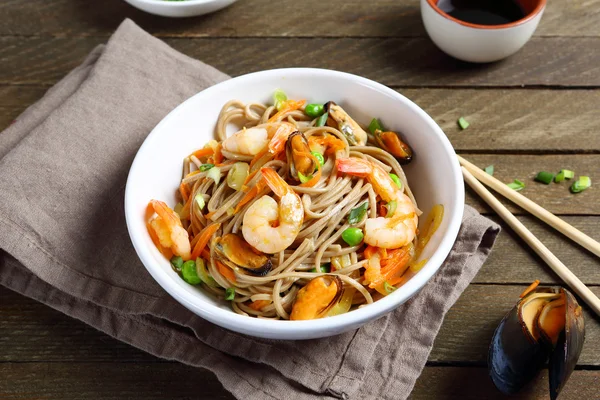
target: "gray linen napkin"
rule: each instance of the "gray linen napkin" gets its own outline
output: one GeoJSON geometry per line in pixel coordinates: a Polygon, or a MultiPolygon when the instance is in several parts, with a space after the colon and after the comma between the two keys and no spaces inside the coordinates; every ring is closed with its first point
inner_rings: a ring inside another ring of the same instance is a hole
{"type": "Polygon", "coordinates": [[[208,369],[215,373],[226,389],[241,399],[274,399],[359,398],[400,399],[408,396],[424,365],[444,316],[480,268],[490,251],[499,227],[466,206],[463,225],[453,250],[441,269],[419,294],[394,312],[356,331],[321,340],[299,341],[276,341],[250,338],[215,326],[194,315],[170,298],[154,281],[137,258],[129,239],[124,221],[123,198],[127,173],[136,151],[152,128],[173,108],[188,97],[228,77],[211,67],[179,53],[126,20],[105,46],[97,47],[84,62],[54,87],[37,103],[26,110],[0,137],[0,250],[0,284],[57,309],[121,340],[157,356],[208,369]]]}

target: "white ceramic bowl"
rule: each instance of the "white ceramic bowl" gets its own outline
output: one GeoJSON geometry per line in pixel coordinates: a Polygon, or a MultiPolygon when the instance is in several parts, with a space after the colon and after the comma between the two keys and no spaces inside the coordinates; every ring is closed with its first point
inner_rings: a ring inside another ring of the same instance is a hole
{"type": "Polygon", "coordinates": [[[228,329],[253,336],[277,339],[306,339],[330,336],[356,328],[389,312],[413,296],[437,271],[453,246],[461,223],[464,204],[464,186],[458,163],[452,146],[438,125],[419,107],[395,91],[373,81],[353,75],[329,70],[293,68],[258,72],[231,79],[200,92],[180,105],[162,120],[149,135],[137,153],[128,177],[125,198],[126,220],[131,239],[139,257],[154,279],[180,303],[203,318],[228,329]],[[220,108],[229,100],[238,99],[244,102],[271,102],[273,91],[278,88],[284,90],[290,98],[302,98],[312,102],[336,101],[361,123],[367,124],[373,116],[379,117],[387,128],[402,132],[414,150],[415,157],[405,170],[420,207],[427,214],[433,205],[440,203],[446,208],[443,222],[425,249],[423,257],[430,258],[425,267],[403,286],[388,296],[370,305],[348,313],[323,319],[304,321],[282,321],[258,319],[235,314],[227,303],[217,300],[201,290],[184,282],[172,269],[168,260],[163,257],[153,244],[145,226],[144,212],[149,199],[159,199],[173,206],[176,201],[175,194],[180,182],[182,161],[192,150],[202,147],[212,138],[220,108]]]}
{"type": "Polygon", "coordinates": [[[482,63],[497,61],[516,53],[531,37],[538,25],[546,5],[546,0],[517,0],[525,12],[525,17],[512,23],[501,25],[479,25],[470,23],[454,18],[446,13],[437,6],[438,0],[421,0],[421,14],[424,25],[428,34],[434,43],[443,51],[451,56],[464,61],[482,63]]]}
{"type": "Polygon", "coordinates": [[[226,7],[237,1],[235,0],[197,0],[175,1],[151,0],[124,0],[133,6],[146,12],[160,16],[171,17],[188,17],[202,15],[210,13],[226,7]]]}

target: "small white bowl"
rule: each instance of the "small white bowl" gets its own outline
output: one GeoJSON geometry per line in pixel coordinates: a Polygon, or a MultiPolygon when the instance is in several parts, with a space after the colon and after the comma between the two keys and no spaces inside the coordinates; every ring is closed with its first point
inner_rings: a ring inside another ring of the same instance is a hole
{"type": "Polygon", "coordinates": [[[160,16],[171,17],[188,17],[208,14],[226,7],[237,1],[235,0],[197,0],[175,1],[151,0],[124,0],[133,6],[146,12],[160,16]]]}
{"type": "Polygon", "coordinates": [[[438,270],[452,248],[460,226],[464,207],[464,187],[461,172],[452,146],[438,125],[419,107],[399,93],[373,81],[353,75],[330,70],[293,68],[258,72],[234,78],[211,87],[195,95],[176,108],[157,125],[141,146],[134,160],[128,177],[125,196],[125,214],[129,233],[137,254],[149,272],[160,285],[181,304],[208,321],[237,332],[259,337],[278,339],[306,339],[330,336],[354,329],[391,311],[414,295],[438,270]],[[159,199],[172,206],[176,203],[175,194],[180,182],[183,158],[195,149],[202,147],[214,136],[215,126],[221,107],[233,98],[246,102],[271,102],[273,91],[278,88],[283,89],[289,97],[322,103],[333,99],[361,123],[368,124],[372,117],[379,117],[387,128],[402,132],[414,151],[415,157],[405,169],[410,185],[425,216],[435,204],[444,204],[445,214],[441,225],[426,247],[422,256],[430,260],[412,279],[388,296],[368,306],[340,315],[323,319],[303,321],[288,321],[257,319],[234,313],[228,303],[216,299],[199,288],[185,283],[172,269],[169,263],[154,246],[145,226],[144,213],[150,199],[159,199]]]}
{"type": "Polygon", "coordinates": [[[512,23],[500,25],[480,25],[467,22],[454,18],[443,11],[437,6],[438,0],[421,0],[421,15],[426,31],[434,43],[443,51],[451,56],[464,61],[482,63],[497,61],[516,53],[531,37],[538,25],[546,5],[546,0],[521,0],[517,1],[525,12],[525,17],[512,23]]]}

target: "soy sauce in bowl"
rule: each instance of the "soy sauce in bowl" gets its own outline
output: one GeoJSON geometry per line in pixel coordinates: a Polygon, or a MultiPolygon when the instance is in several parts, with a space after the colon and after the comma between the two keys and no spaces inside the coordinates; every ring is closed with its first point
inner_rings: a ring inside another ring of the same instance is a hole
{"type": "Polygon", "coordinates": [[[525,13],[517,1],[513,0],[439,0],[437,5],[442,11],[455,18],[469,23],[481,25],[499,25],[508,24],[519,20],[525,17],[525,13]]]}

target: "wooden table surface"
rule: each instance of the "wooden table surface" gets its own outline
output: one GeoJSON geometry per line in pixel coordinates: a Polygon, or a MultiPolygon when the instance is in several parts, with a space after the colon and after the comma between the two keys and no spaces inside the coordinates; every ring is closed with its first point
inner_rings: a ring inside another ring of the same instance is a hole
{"type": "MultiPolygon", "coordinates": [[[[126,16],[185,54],[207,62],[233,76],[270,68],[300,66],[328,68],[362,75],[396,89],[425,109],[445,131],[457,151],[480,166],[494,164],[497,178],[508,182],[517,177],[528,184],[522,193],[595,238],[600,239],[600,190],[597,186],[577,195],[570,194],[565,183],[547,186],[531,181],[538,171],[568,168],[591,177],[595,185],[600,183],[600,0],[551,0],[534,37],[516,56],[492,65],[468,65],[443,55],[427,38],[419,16],[419,0],[336,1],[243,0],[213,15],[182,20],[165,19],[144,14],[119,0],[1,0],[0,5],[0,130],[74,67],[98,44],[104,42],[126,16]],[[455,120],[462,115],[472,124],[465,132],[458,129],[455,120]]],[[[0,398],[45,399],[155,399],[178,398],[232,399],[211,373],[153,357],[34,301],[0,287],[0,398]]],[[[489,260],[446,317],[426,367],[412,394],[412,399],[502,399],[487,377],[486,354],[493,330],[520,292],[536,278],[549,285],[559,280],[505,225],[489,260]]],[[[520,219],[595,292],[600,294],[600,260],[513,206],[520,219]]],[[[600,399],[600,321],[586,309],[587,339],[579,361],[561,399],[600,399]]],[[[546,370],[530,387],[515,399],[548,399],[546,370]]],[[[468,190],[466,202],[495,220],[499,219],[468,190]]]]}

